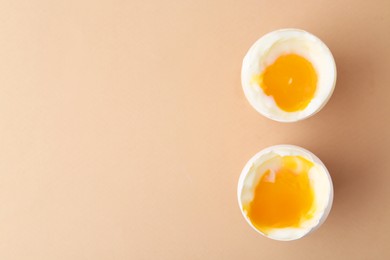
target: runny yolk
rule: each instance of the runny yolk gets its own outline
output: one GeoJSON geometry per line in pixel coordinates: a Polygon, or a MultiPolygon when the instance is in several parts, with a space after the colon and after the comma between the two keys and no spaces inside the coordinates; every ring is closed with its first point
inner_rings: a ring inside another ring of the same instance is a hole
{"type": "Polygon", "coordinates": [[[254,197],[247,210],[247,215],[253,225],[261,231],[265,233],[269,230],[275,228],[298,227],[303,221],[311,218],[314,211],[314,193],[310,183],[308,172],[313,165],[313,163],[300,156],[283,156],[281,168],[275,172],[267,170],[260,180],[254,191],[254,197]]]}
{"type": "Polygon", "coordinates": [[[287,112],[293,112],[303,110],[305,109],[313,98],[317,87],[317,76],[316,71],[310,61],[299,55],[295,54],[286,54],[277,58],[275,62],[267,67],[262,74],[254,77],[254,79],[263,90],[266,95],[272,96],[278,107],[287,112]]]}

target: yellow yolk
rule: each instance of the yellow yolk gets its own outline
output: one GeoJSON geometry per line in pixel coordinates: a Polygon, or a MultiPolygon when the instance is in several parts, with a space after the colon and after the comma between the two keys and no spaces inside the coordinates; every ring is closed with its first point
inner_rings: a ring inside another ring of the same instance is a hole
{"type": "Polygon", "coordinates": [[[305,109],[313,98],[317,87],[317,74],[312,64],[305,58],[296,54],[286,54],[288,55],[283,55],[277,58],[275,62],[267,67],[262,74],[254,77],[254,79],[263,90],[266,95],[272,96],[279,108],[287,112],[293,112],[305,109]]]}
{"type": "Polygon", "coordinates": [[[248,217],[256,228],[265,233],[274,228],[299,227],[303,221],[311,218],[315,209],[314,204],[314,193],[310,183],[308,173],[313,163],[300,156],[284,156],[282,159],[282,165],[277,171],[267,170],[260,180],[254,191],[254,198],[246,209],[248,217]]]}

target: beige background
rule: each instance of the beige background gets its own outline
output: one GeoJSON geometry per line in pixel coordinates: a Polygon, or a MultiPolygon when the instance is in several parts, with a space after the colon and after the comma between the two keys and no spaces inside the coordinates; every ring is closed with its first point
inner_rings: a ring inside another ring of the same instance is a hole
{"type": "Polygon", "coordinates": [[[390,1],[221,1],[143,1],[86,1],[0,0],[0,259],[57,259],[347,259],[390,259],[390,151],[390,1]],[[237,206],[236,185],[240,171],[250,157],[263,148],[279,143],[289,143],[302,146],[317,154],[327,165],[334,180],[335,190],[334,206],[326,223],[312,235],[295,242],[277,242],[259,236],[246,224],[237,206]],[[240,82],[241,61],[250,45],[265,32],[284,27],[296,27],[310,31],[328,44],[336,59],[339,74],[335,93],[326,107],[314,117],[299,123],[283,124],[268,120],[254,111],[244,97],[240,82]]]}

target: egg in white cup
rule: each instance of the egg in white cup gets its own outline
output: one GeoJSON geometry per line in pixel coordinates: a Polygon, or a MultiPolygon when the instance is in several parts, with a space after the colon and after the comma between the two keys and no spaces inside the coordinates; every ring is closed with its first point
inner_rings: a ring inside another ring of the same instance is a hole
{"type": "Polygon", "coordinates": [[[267,148],[259,152],[247,162],[239,178],[237,191],[239,207],[247,223],[257,232],[269,238],[282,241],[296,240],[303,237],[318,228],[326,219],[331,209],[333,200],[333,186],[329,172],[319,158],[309,151],[300,147],[292,145],[275,145],[267,148]]]}
{"type": "Polygon", "coordinates": [[[297,29],[282,29],[268,33],[255,42],[249,50],[244,58],[242,66],[241,77],[242,85],[245,95],[251,106],[261,114],[273,120],[281,122],[295,122],[310,117],[322,109],[331,96],[335,87],[336,79],[336,67],[334,59],[328,47],[317,37],[305,31],[297,29]]]}

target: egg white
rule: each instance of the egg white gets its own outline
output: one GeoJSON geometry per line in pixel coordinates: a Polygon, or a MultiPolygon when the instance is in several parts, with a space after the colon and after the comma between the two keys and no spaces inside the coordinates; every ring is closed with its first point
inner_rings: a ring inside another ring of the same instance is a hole
{"type": "Polygon", "coordinates": [[[301,120],[315,114],[326,104],[333,92],[336,80],[336,66],[332,55],[328,47],[319,39],[315,36],[305,31],[296,29],[281,29],[267,34],[255,42],[249,50],[243,61],[241,74],[242,86],[246,97],[252,106],[261,114],[271,119],[282,122],[292,122],[301,120]],[[304,110],[295,112],[286,112],[279,108],[272,97],[266,95],[258,84],[252,80],[254,75],[259,75],[280,56],[284,54],[290,54],[292,53],[297,54],[305,58],[311,62],[317,73],[318,80],[315,95],[309,104],[304,110]]]}
{"type": "Polygon", "coordinates": [[[333,188],[330,176],[326,168],[319,158],[310,152],[300,147],[289,145],[276,145],[263,150],[258,153],[248,161],[241,174],[238,184],[238,200],[241,211],[247,222],[259,233],[273,239],[286,241],[301,238],[320,226],[325,220],[328,215],[332,205],[333,197],[333,188]],[[251,222],[244,210],[244,206],[249,204],[254,199],[254,190],[267,169],[276,170],[280,167],[282,161],[281,156],[288,156],[286,155],[301,156],[314,163],[308,174],[315,196],[315,210],[312,218],[304,221],[299,228],[276,228],[269,231],[265,234],[256,228],[251,222]]]}

